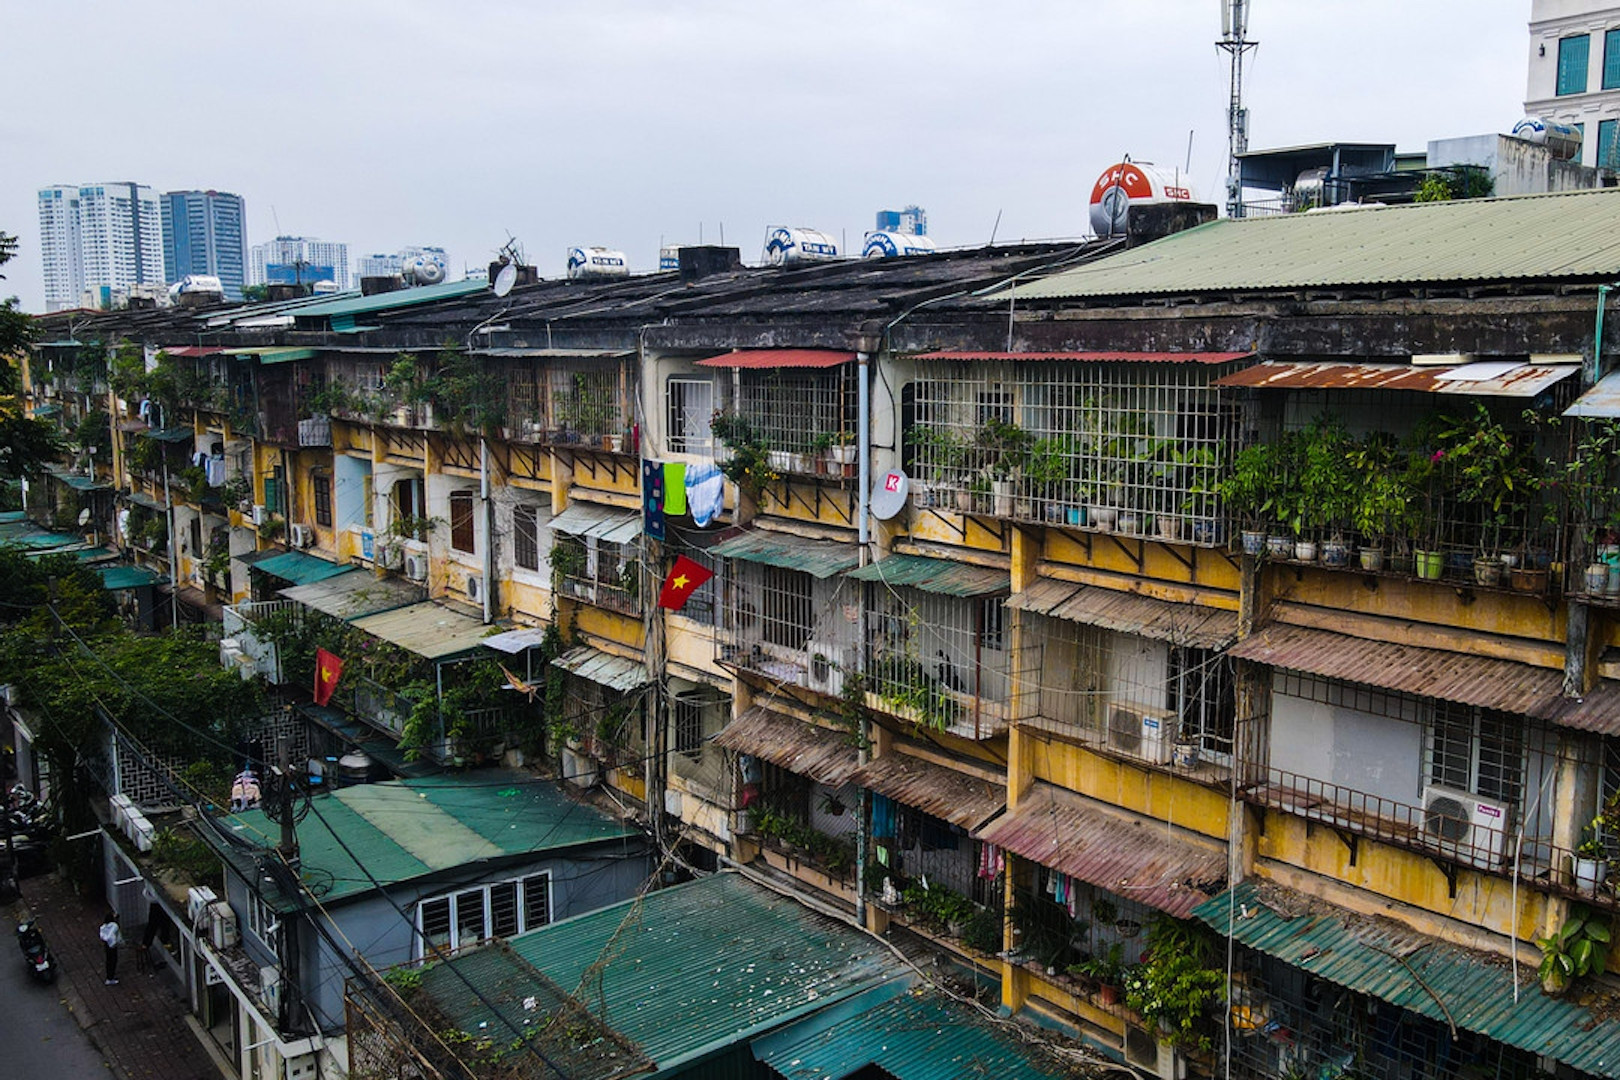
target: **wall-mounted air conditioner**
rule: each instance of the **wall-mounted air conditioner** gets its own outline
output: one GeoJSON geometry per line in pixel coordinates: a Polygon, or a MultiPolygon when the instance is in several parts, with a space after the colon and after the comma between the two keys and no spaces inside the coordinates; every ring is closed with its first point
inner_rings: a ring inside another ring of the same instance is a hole
{"type": "Polygon", "coordinates": [[[1181,1080],[1185,1075],[1185,1063],[1170,1043],[1160,1040],[1155,1033],[1127,1023],[1124,1041],[1124,1055],[1126,1062],[1141,1074],[1157,1077],[1161,1080],[1181,1080]]]}
{"type": "Polygon", "coordinates": [[[1108,707],[1107,736],[1109,749],[1153,764],[1167,764],[1172,756],[1175,721],[1173,715],[1168,711],[1126,702],[1111,702],[1108,707]]]}
{"type": "Polygon", "coordinates": [[[211,888],[206,886],[189,888],[187,896],[187,918],[189,923],[194,926],[198,925],[200,919],[207,910],[210,904],[216,902],[217,896],[211,888]]]}
{"type": "Polygon", "coordinates": [[[253,525],[258,526],[263,525],[269,516],[266,506],[262,504],[252,504],[251,513],[251,518],[253,525]]]}
{"type": "Polygon", "coordinates": [[[1511,811],[1506,804],[1472,795],[1466,792],[1438,786],[1429,786],[1423,793],[1425,840],[1459,861],[1483,868],[1499,866],[1505,859],[1508,835],[1511,829],[1511,811]]]}
{"type": "Polygon", "coordinates": [[[308,1053],[284,1058],[285,1067],[284,1080],[317,1080],[318,1074],[318,1055],[314,1053],[308,1053]]]}
{"type": "Polygon", "coordinates": [[[384,542],[378,544],[376,548],[376,561],[382,568],[390,570],[400,570],[403,566],[405,555],[403,547],[396,542],[384,542]]]}
{"type": "Polygon", "coordinates": [[[306,524],[295,524],[289,526],[289,541],[291,546],[295,548],[307,548],[313,545],[315,541],[315,531],[313,527],[306,524]]]}
{"type": "Polygon", "coordinates": [[[465,582],[465,589],[468,600],[474,603],[481,603],[483,594],[483,583],[480,575],[473,573],[467,575],[465,582]]]}
{"type": "Polygon", "coordinates": [[[425,581],[428,575],[429,565],[428,557],[424,554],[414,553],[404,554],[404,572],[407,578],[414,581],[425,581]]]}
{"type": "Polygon", "coordinates": [[[260,967],[259,974],[260,995],[270,1018],[275,1019],[279,1014],[282,985],[282,978],[279,966],[270,965],[260,967]]]}
{"type": "Polygon", "coordinates": [[[224,949],[235,945],[240,940],[236,913],[223,901],[215,900],[207,907],[208,934],[210,942],[216,950],[224,949]]]}
{"type": "Polygon", "coordinates": [[[805,647],[808,660],[808,685],[812,688],[831,695],[841,695],[843,688],[845,665],[845,653],[840,646],[812,641],[805,647]]]}

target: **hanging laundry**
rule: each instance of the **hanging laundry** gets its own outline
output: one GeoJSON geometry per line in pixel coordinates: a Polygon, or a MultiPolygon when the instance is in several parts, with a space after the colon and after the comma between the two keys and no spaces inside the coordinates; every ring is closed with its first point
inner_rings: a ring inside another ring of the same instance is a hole
{"type": "Polygon", "coordinates": [[[873,837],[879,839],[892,839],[896,837],[897,829],[896,804],[887,797],[874,793],[872,797],[871,817],[873,837]]]}
{"type": "Polygon", "coordinates": [[[214,457],[210,456],[207,460],[205,467],[207,483],[211,487],[223,487],[226,482],[226,469],[225,458],[221,456],[214,457]]]}
{"type": "Polygon", "coordinates": [[[1002,850],[994,844],[982,843],[980,849],[979,865],[977,876],[984,879],[992,879],[999,876],[1004,871],[1004,856],[1002,850]]]}
{"type": "Polygon", "coordinates": [[[723,509],[724,499],[724,475],[713,463],[698,463],[687,467],[685,479],[688,508],[697,527],[706,527],[719,516],[723,509]]]}
{"type": "Polygon", "coordinates": [[[1071,919],[1077,918],[1078,898],[1078,893],[1075,880],[1065,874],[1066,888],[1066,904],[1068,913],[1071,919]]]}

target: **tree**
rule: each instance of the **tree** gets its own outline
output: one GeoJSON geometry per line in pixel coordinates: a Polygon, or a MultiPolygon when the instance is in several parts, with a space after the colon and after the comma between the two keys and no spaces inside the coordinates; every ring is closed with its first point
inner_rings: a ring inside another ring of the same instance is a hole
{"type": "MultiPolygon", "coordinates": [[[[42,476],[46,465],[61,454],[61,438],[54,425],[28,418],[22,413],[20,355],[33,340],[34,332],[31,317],[17,309],[15,298],[0,302],[0,480],[37,479],[42,476]]],[[[15,256],[18,240],[13,236],[0,231],[0,267],[15,256]]]]}

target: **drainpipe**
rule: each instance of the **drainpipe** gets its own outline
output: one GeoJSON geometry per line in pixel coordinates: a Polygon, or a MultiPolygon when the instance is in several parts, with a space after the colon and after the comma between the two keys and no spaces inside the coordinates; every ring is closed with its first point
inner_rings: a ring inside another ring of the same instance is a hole
{"type": "MultiPolygon", "coordinates": [[[[870,476],[871,462],[869,382],[870,353],[864,340],[862,350],[857,352],[858,470],[858,527],[859,561],[864,567],[868,560],[870,476]]],[[[856,918],[863,928],[867,925],[866,902],[866,869],[868,846],[868,811],[869,797],[866,787],[858,788],[856,844],[856,918]]],[[[870,726],[863,710],[860,725],[858,759],[863,767],[869,759],[870,726]]]]}
{"type": "Polygon", "coordinates": [[[1590,382],[1595,385],[1602,375],[1601,364],[1601,351],[1603,339],[1606,301],[1607,294],[1615,287],[1610,284],[1598,285],[1595,321],[1593,356],[1590,372],[1590,382]]]}
{"type": "Polygon", "coordinates": [[[480,493],[485,529],[485,539],[482,563],[482,616],[484,624],[491,624],[493,606],[492,599],[494,532],[493,509],[490,499],[487,438],[480,436],[480,493]]]}
{"type": "Polygon", "coordinates": [[[168,543],[171,585],[171,627],[178,627],[178,591],[179,587],[176,515],[170,494],[169,471],[167,463],[167,450],[163,450],[163,473],[164,499],[166,506],[166,523],[168,527],[168,543]]]}

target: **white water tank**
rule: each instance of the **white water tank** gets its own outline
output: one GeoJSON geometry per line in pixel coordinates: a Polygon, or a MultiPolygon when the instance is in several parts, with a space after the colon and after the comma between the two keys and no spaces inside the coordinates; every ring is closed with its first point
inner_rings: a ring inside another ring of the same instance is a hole
{"type": "Polygon", "coordinates": [[[223,295],[224,289],[221,278],[211,275],[187,275],[179,281],[170,286],[169,292],[171,296],[189,293],[210,293],[223,295]]]}
{"type": "Polygon", "coordinates": [[[569,249],[567,257],[567,279],[572,280],[599,280],[628,277],[630,271],[627,257],[624,252],[597,246],[582,247],[576,246],[569,249]]]}
{"type": "Polygon", "coordinates": [[[1561,160],[1574,160],[1580,156],[1583,138],[1581,131],[1570,124],[1537,116],[1528,116],[1515,124],[1510,134],[1514,137],[1540,145],[1545,145],[1555,158],[1561,160]]]}
{"type": "Polygon", "coordinates": [[[1130,206],[1196,200],[1196,196],[1188,178],[1177,171],[1164,169],[1147,162],[1132,162],[1127,158],[1105,170],[1094,183],[1090,196],[1089,218],[1092,231],[1099,236],[1122,236],[1125,232],[1127,211],[1130,206]]]}
{"type": "Polygon", "coordinates": [[[432,255],[424,254],[416,254],[402,261],[401,275],[407,284],[417,286],[438,284],[446,280],[447,270],[445,264],[432,255]]]}
{"type": "Polygon", "coordinates": [[[766,265],[777,266],[809,262],[837,260],[840,256],[837,242],[827,234],[811,228],[778,226],[768,230],[763,251],[763,260],[766,265]]]}
{"type": "Polygon", "coordinates": [[[863,258],[899,257],[930,254],[938,250],[930,237],[885,230],[866,233],[862,254],[863,258]]]}

